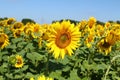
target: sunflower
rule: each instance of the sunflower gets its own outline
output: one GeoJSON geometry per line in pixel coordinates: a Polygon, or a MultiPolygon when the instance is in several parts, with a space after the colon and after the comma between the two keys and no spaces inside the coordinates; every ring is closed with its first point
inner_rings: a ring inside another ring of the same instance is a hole
{"type": "Polygon", "coordinates": [[[73,50],[74,50],[81,44],[78,44],[78,43],[80,39],[81,33],[79,32],[79,28],[74,26],[74,24],[71,24],[70,21],[64,21],[60,23],[58,22],[56,22],[51,25],[51,34],[49,35],[48,44],[47,42],[47,47],[50,48],[50,52],[53,52],[54,58],[58,59],[56,58],[61,57],[63,59],[66,53],[67,54],[71,56],[73,53],[72,49],[73,50]]]}
{"type": "Polygon", "coordinates": [[[98,46],[100,52],[102,52],[106,54],[107,56],[109,52],[110,54],[112,46],[109,42],[107,42],[105,38],[103,39],[101,39],[99,43],[98,41],[97,47],[98,46]]]}
{"type": "Polygon", "coordinates": [[[24,30],[25,34],[31,36],[33,38],[39,38],[41,36],[42,32],[42,28],[40,24],[29,23],[28,22],[25,26],[24,30]]]}
{"type": "Polygon", "coordinates": [[[24,28],[23,23],[19,22],[15,22],[12,27],[11,30],[13,31],[19,29],[23,30],[24,28]]]}
{"type": "Polygon", "coordinates": [[[33,23],[28,23],[24,26],[25,28],[24,27],[24,32],[26,35],[30,35],[33,29],[33,27],[32,29],[33,23]]]}
{"type": "Polygon", "coordinates": [[[94,24],[95,26],[96,21],[97,20],[93,17],[90,17],[88,23],[89,28],[93,28],[94,24]]]}
{"type": "Polygon", "coordinates": [[[37,80],[54,80],[52,78],[46,77],[43,75],[42,76],[38,76],[37,80]]]}
{"type": "Polygon", "coordinates": [[[48,40],[50,33],[51,26],[47,24],[42,24],[44,25],[41,25],[43,29],[42,28],[43,33],[42,31],[42,36],[41,36],[43,40],[48,40]]]}
{"type": "Polygon", "coordinates": [[[31,76],[30,80],[34,80],[33,76],[32,78],[31,76]]]}
{"type": "Polygon", "coordinates": [[[32,28],[32,31],[31,36],[34,38],[36,38],[40,37],[42,32],[42,28],[40,24],[34,24],[32,28]]]}
{"type": "Polygon", "coordinates": [[[7,25],[5,24],[7,24],[5,20],[1,20],[0,22],[0,26],[4,26],[3,27],[7,25]]]}
{"type": "Polygon", "coordinates": [[[86,44],[88,48],[92,47],[92,44],[90,43],[94,42],[94,38],[95,38],[94,32],[90,32],[90,33],[87,38],[86,37],[85,44],[86,44]]]}
{"type": "Polygon", "coordinates": [[[105,32],[105,30],[104,26],[100,25],[97,25],[96,28],[96,35],[99,37],[103,36],[105,32]]]}
{"type": "Polygon", "coordinates": [[[15,18],[8,18],[6,21],[8,26],[12,24],[16,21],[15,18]]]}
{"type": "Polygon", "coordinates": [[[0,33],[0,49],[2,49],[8,45],[9,44],[9,40],[7,35],[4,33],[0,33]]]}
{"type": "Polygon", "coordinates": [[[24,65],[22,57],[20,55],[16,55],[16,61],[15,66],[16,68],[20,68],[24,65]]]}
{"type": "Polygon", "coordinates": [[[106,22],[105,25],[106,28],[108,28],[112,25],[111,24],[110,22],[106,22]]]}
{"type": "Polygon", "coordinates": [[[23,31],[19,29],[17,31],[16,29],[13,33],[13,36],[16,38],[20,37],[23,31]]]}

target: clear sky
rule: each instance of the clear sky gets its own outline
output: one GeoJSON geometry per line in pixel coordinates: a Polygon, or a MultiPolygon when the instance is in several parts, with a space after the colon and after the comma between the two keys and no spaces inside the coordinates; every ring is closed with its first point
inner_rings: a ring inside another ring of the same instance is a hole
{"type": "Polygon", "coordinates": [[[42,24],[43,23],[50,23],[54,20],[68,19],[77,20],[79,21],[84,19],[87,20],[89,19],[89,17],[93,16],[98,20],[105,22],[110,20],[117,21],[115,20],[120,20],[120,0],[0,0],[0,17],[4,18],[5,17],[13,17],[17,19],[17,21],[21,21],[24,18],[28,18],[32,19],[37,22],[42,24]]]}

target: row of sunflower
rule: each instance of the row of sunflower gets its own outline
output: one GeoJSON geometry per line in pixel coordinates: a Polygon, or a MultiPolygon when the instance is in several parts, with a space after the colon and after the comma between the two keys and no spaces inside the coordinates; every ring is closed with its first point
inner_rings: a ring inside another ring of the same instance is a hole
{"type": "Polygon", "coordinates": [[[68,20],[64,20],[61,22],[56,21],[56,22],[50,24],[46,24],[30,23],[24,24],[21,22],[16,21],[14,18],[10,18],[2,20],[0,20],[0,80],[11,80],[16,79],[16,80],[20,79],[25,80],[23,79],[38,80],[82,80],[80,79],[87,80],[93,80],[98,79],[96,80],[107,79],[119,79],[120,68],[117,67],[120,66],[118,58],[119,56],[120,42],[119,44],[120,38],[120,24],[107,22],[103,25],[97,23],[95,18],[90,16],[89,20],[83,20],[76,24],[76,25],[72,23],[68,20]]]}

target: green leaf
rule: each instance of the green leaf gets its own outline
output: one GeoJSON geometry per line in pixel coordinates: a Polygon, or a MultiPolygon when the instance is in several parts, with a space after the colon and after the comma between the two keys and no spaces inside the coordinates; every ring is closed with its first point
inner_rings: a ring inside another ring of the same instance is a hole
{"type": "Polygon", "coordinates": [[[62,71],[66,71],[64,72],[69,71],[71,70],[71,67],[69,66],[65,66],[62,71]]]}
{"type": "Polygon", "coordinates": [[[21,38],[14,38],[10,41],[15,44],[15,43],[22,42],[23,38],[19,37],[21,38]]]}
{"type": "Polygon", "coordinates": [[[32,73],[28,72],[26,72],[28,73],[24,76],[29,79],[30,78],[34,76],[32,73]]]}
{"type": "Polygon", "coordinates": [[[40,53],[35,52],[31,53],[33,54],[36,60],[41,60],[42,59],[42,55],[38,54],[40,53]]]}
{"type": "Polygon", "coordinates": [[[89,69],[90,67],[87,60],[84,60],[83,62],[83,66],[85,69],[89,69]]]}
{"type": "Polygon", "coordinates": [[[33,53],[27,53],[27,58],[28,58],[33,61],[37,60],[37,61],[42,59],[43,56],[36,52],[31,52],[33,53]]]}
{"type": "Polygon", "coordinates": [[[36,48],[33,46],[33,43],[28,43],[25,47],[25,49],[31,49],[31,50],[36,48]]]}
{"type": "Polygon", "coordinates": [[[21,78],[25,75],[23,73],[21,74],[16,74],[14,78],[15,79],[23,79],[21,78]]]}
{"type": "MultiPolygon", "coordinates": [[[[50,77],[55,78],[59,80],[61,80],[60,78],[61,78],[61,71],[59,70],[58,70],[51,72],[49,75],[50,77]]],[[[65,79],[62,79],[63,80],[65,79]]]]}
{"type": "Polygon", "coordinates": [[[8,78],[13,79],[13,75],[14,74],[10,73],[11,74],[7,73],[5,74],[8,78]]]}
{"type": "Polygon", "coordinates": [[[17,48],[15,44],[11,44],[6,47],[6,48],[15,49],[17,48]]]}
{"type": "Polygon", "coordinates": [[[22,71],[20,69],[16,69],[15,71],[14,69],[14,74],[20,73],[22,71]]]}
{"type": "Polygon", "coordinates": [[[67,80],[80,80],[79,75],[78,77],[77,70],[76,69],[72,69],[74,70],[70,71],[70,78],[67,80]]]}
{"type": "Polygon", "coordinates": [[[31,53],[27,53],[26,57],[31,60],[34,65],[35,63],[35,58],[33,54],[31,53]]]}
{"type": "Polygon", "coordinates": [[[5,61],[8,61],[8,56],[6,55],[1,58],[5,61]]]}
{"type": "Polygon", "coordinates": [[[62,60],[63,59],[58,59],[58,62],[62,63],[63,65],[67,65],[65,64],[69,63],[69,59],[66,57],[62,60]]]}
{"type": "Polygon", "coordinates": [[[19,52],[17,54],[24,56],[26,52],[24,49],[19,52]]]}
{"type": "Polygon", "coordinates": [[[1,66],[0,67],[0,73],[2,74],[8,71],[7,70],[3,65],[1,66]]]}
{"type": "Polygon", "coordinates": [[[85,77],[83,78],[81,79],[83,80],[90,80],[86,77],[85,77]]]}
{"type": "Polygon", "coordinates": [[[4,80],[3,76],[0,76],[0,80],[4,80]]]}
{"type": "Polygon", "coordinates": [[[25,71],[28,69],[28,65],[24,65],[26,66],[22,66],[24,67],[20,70],[25,71]]]}

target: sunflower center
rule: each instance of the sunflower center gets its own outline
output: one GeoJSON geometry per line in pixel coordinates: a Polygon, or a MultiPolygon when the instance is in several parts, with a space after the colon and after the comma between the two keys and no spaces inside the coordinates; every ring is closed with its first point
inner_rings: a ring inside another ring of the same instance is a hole
{"type": "Polygon", "coordinates": [[[109,48],[110,46],[111,45],[107,42],[106,42],[102,45],[106,48],[109,48]]]}
{"type": "Polygon", "coordinates": [[[14,25],[14,29],[18,29],[22,27],[22,24],[21,23],[17,23],[14,25]]]}
{"type": "Polygon", "coordinates": [[[20,35],[21,31],[18,31],[14,34],[18,37],[20,37],[20,35]]]}
{"type": "Polygon", "coordinates": [[[37,28],[36,26],[34,29],[34,32],[38,32],[39,30],[38,26],[37,28]]]}
{"type": "Polygon", "coordinates": [[[12,24],[13,20],[8,20],[7,23],[8,25],[12,24]]]}
{"type": "Polygon", "coordinates": [[[55,44],[56,42],[56,44],[59,48],[63,48],[67,47],[70,43],[71,42],[71,38],[69,33],[62,33],[64,34],[57,35],[56,40],[55,44]]]}
{"type": "Polygon", "coordinates": [[[0,45],[3,45],[5,41],[5,37],[2,35],[0,35],[0,45]]]}
{"type": "Polygon", "coordinates": [[[20,59],[18,59],[17,62],[18,65],[22,64],[22,60],[20,59]]]}
{"type": "Polygon", "coordinates": [[[64,43],[68,40],[68,36],[65,34],[63,34],[60,38],[61,42],[64,43]]]}

